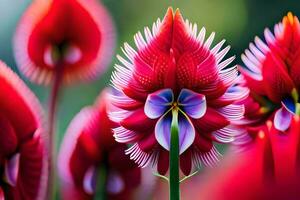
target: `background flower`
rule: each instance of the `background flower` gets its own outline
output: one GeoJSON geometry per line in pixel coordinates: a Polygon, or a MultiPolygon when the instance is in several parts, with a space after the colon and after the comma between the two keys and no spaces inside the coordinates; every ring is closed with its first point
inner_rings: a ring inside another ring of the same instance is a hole
{"type": "Polygon", "coordinates": [[[246,80],[246,84],[250,89],[253,100],[247,100],[250,111],[254,106],[257,110],[257,103],[260,110],[256,113],[263,116],[252,121],[256,122],[261,118],[263,123],[265,117],[272,115],[271,117],[274,118],[274,125],[278,130],[283,131],[287,130],[291,123],[293,117],[296,113],[299,105],[298,103],[299,99],[299,73],[298,64],[300,61],[300,57],[298,53],[300,46],[300,27],[298,18],[290,13],[285,17],[284,16],[282,23],[275,25],[274,30],[275,35],[273,35],[269,29],[265,29],[264,33],[267,44],[266,44],[256,36],[255,40],[255,44],[250,43],[249,47],[242,56],[245,66],[239,68],[246,80]],[[249,101],[253,101],[251,105],[249,101]]]}
{"type": "Polygon", "coordinates": [[[114,125],[108,118],[106,110],[109,103],[107,99],[107,91],[104,91],[99,98],[94,106],[84,108],[75,117],[72,121],[65,136],[60,152],[58,165],[62,184],[63,199],[92,199],[99,188],[99,178],[106,176],[105,190],[108,199],[132,199],[135,190],[141,184],[141,172],[128,157],[124,153],[127,145],[115,143],[111,129],[114,125]],[[102,171],[103,167],[105,172],[102,171]]]}
{"type": "Polygon", "coordinates": [[[29,79],[37,83],[49,84],[58,73],[62,78],[64,82],[71,82],[75,80],[89,80],[95,78],[104,71],[109,63],[113,52],[114,44],[114,29],[109,15],[104,7],[95,0],[84,1],[78,0],[54,0],[44,1],[34,0],[30,6],[22,17],[16,32],[14,42],[15,57],[19,68],[29,79]]]}
{"type": "Polygon", "coordinates": [[[31,199],[44,199],[45,191],[47,180],[47,171],[46,138],[44,134],[42,115],[42,110],[38,100],[34,95],[20,79],[17,75],[13,72],[2,62],[0,62],[0,138],[0,167],[1,171],[0,190],[0,199],[10,199],[14,200],[31,199]]]}

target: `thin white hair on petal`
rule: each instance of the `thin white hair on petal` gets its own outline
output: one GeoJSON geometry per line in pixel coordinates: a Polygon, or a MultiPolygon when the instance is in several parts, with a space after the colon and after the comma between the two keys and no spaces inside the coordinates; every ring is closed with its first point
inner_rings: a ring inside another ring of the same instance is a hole
{"type": "Polygon", "coordinates": [[[246,49],[245,52],[245,54],[248,58],[255,66],[255,68],[259,68],[255,70],[257,71],[253,70],[258,73],[262,70],[260,70],[262,66],[261,67],[261,62],[256,58],[250,50],[246,49]]]}
{"type": "Polygon", "coordinates": [[[238,73],[237,66],[235,66],[228,68],[224,69],[221,71],[220,72],[220,78],[225,86],[229,87],[230,86],[235,83],[238,77],[238,73]]]}
{"type": "Polygon", "coordinates": [[[248,144],[252,141],[253,141],[253,139],[245,129],[241,131],[240,131],[238,135],[236,135],[234,139],[233,144],[239,146],[241,145],[248,144]]]}
{"type": "Polygon", "coordinates": [[[153,36],[151,30],[150,31],[149,27],[145,27],[144,30],[145,37],[148,44],[150,44],[153,39],[153,36]]]}
{"type": "Polygon", "coordinates": [[[116,128],[114,128],[112,129],[114,134],[113,135],[116,141],[120,143],[131,143],[135,141],[139,138],[139,136],[136,132],[123,128],[125,127],[120,126],[116,128]]]}
{"type": "Polygon", "coordinates": [[[276,40],[272,32],[267,28],[264,30],[264,36],[268,45],[273,44],[275,41],[276,40]]]}
{"type": "Polygon", "coordinates": [[[139,143],[135,143],[125,151],[126,156],[127,155],[130,155],[130,159],[135,161],[139,166],[139,167],[143,168],[149,165],[150,162],[155,163],[157,155],[155,154],[157,153],[148,153],[141,150],[138,144],[139,143]]]}
{"type": "Polygon", "coordinates": [[[220,63],[221,60],[222,62],[222,60],[229,51],[231,47],[229,44],[228,46],[227,46],[219,52],[216,54],[216,57],[217,63],[220,63]]]}
{"type": "Polygon", "coordinates": [[[129,111],[124,110],[120,109],[115,108],[117,109],[111,110],[109,111],[108,116],[110,119],[111,120],[114,122],[118,123],[123,120],[130,115],[131,112],[129,111]]]}
{"type": "Polygon", "coordinates": [[[247,98],[249,94],[249,89],[245,87],[243,87],[239,85],[235,85],[231,87],[219,98],[219,100],[224,101],[234,101],[238,100],[241,101],[247,98]]]}
{"type": "Polygon", "coordinates": [[[253,54],[253,56],[254,54],[261,63],[265,58],[265,54],[254,45],[254,43],[250,43],[249,46],[249,48],[253,54]]]}
{"type": "Polygon", "coordinates": [[[119,55],[116,56],[117,58],[123,65],[125,67],[128,69],[132,69],[130,70],[134,69],[134,68],[133,64],[129,62],[121,56],[119,55]]]}
{"type": "Polygon", "coordinates": [[[243,118],[245,110],[244,105],[240,104],[242,105],[235,104],[231,104],[224,107],[218,109],[218,112],[225,117],[231,121],[237,121],[243,118]]]}
{"type": "Polygon", "coordinates": [[[257,36],[256,36],[254,41],[255,41],[256,46],[264,53],[266,54],[266,53],[270,51],[269,47],[257,36]]]}
{"type": "Polygon", "coordinates": [[[158,34],[161,27],[162,22],[161,21],[159,17],[156,22],[157,23],[153,23],[152,30],[153,36],[156,36],[158,34]]]}
{"type": "Polygon", "coordinates": [[[221,48],[224,44],[226,41],[224,38],[223,40],[222,40],[211,49],[211,53],[215,55],[219,52],[221,48]]]}
{"type": "Polygon", "coordinates": [[[146,41],[145,41],[143,36],[140,31],[134,35],[134,40],[135,44],[140,52],[141,51],[142,51],[147,45],[146,41]]]}
{"type": "Polygon", "coordinates": [[[122,94],[116,95],[112,94],[108,94],[108,98],[113,106],[120,107],[125,106],[129,104],[133,104],[137,102],[136,101],[127,96],[122,94]]]}
{"type": "Polygon", "coordinates": [[[201,46],[204,42],[206,31],[205,27],[202,27],[196,39],[200,44],[201,46]]]}
{"type": "Polygon", "coordinates": [[[255,60],[251,58],[250,53],[247,54],[249,55],[242,54],[241,57],[242,60],[246,66],[249,70],[256,74],[260,74],[262,73],[261,70],[261,64],[259,63],[257,64],[255,60]]]}
{"type": "Polygon", "coordinates": [[[218,162],[220,157],[222,156],[216,148],[217,147],[213,146],[210,151],[206,152],[198,151],[200,150],[194,149],[192,152],[192,160],[194,165],[199,168],[203,165],[202,164],[205,166],[211,167],[215,166],[218,162]]]}
{"type": "Polygon", "coordinates": [[[192,22],[191,24],[187,18],[185,21],[185,26],[187,30],[187,31],[189,34],[189,36],[196,40],[197,40],[197,36],[198,28],[196,23],[192,24],[192,22]]]}
{"type": "Polygon", "coordinates": [[[235,57],[236,56],[233,56],[225,60],[218,64],[218,69],[221,73],[223,69],[224,71],[224,67],[225,68],[234,61],[235,57]]]}
{"type": "Polygon", "coordinates": [[[282,23],[279,23],[275,25],[274,28],[275,37],[278,38],[280,38],[282,36],[283,32],[283,27],[282,23]]]}
{"type": "Polygon", "coordinates": [[[255,80],[260,81],[263,79],[262,74],[257,74],[251,71],[247,68],[242,66],[242,67],[239,68],[239,70],[242,74],[246,74],[255,80]]]}
{"type": "Polygon", "coordinates": [[[215,36],[215,32],[212,32],[206,41],[205,40],[204,46],[205,48],[210,49],[210,47],[213,41],[215,36]]]}
{"type": "Polygon", "coordinates": [[[125,41],[123,49],[121,46],[121,49],[123,53],[130,61],[132,64],[134,61],[134,59],[137,54],[137,52],[126,42],[125,41]]]}
{"type": "Polygon", "coordinates": [[[236,137],[238,137],[245,132],[245,129],[237,125],[231,124],[229,124],[229,125],[221,129],[217,130],[213,132],[213,135],[218,142],[225,143],[230,143],[234,141],[235,141],[236,137]]]}

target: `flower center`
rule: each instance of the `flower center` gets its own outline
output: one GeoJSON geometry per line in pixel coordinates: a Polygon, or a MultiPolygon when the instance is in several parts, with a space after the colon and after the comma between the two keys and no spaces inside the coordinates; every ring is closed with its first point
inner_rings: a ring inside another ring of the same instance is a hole
{"type": "Polygon", "coordinates": [[[66,43],[62,43],[58,45],[50,45],[45,49],[44,56],[44,62],[50,67],[55,67],[58,62],[64,62],[68,64],[74,64],[78,62],[82,57],[82,53],[79,47],[75,45],[66,43]]]}
{"type": "Polygon", "coordinates": [[[167,150],[171,149],[170,148],[171,123],[174,119],[178,122],[179,138],[179,154],[183,153],[193,142],[195,138],[195,130],[191,120],[191,118],[196,119],[203,117],[206,112],[207,107],[206,102],[205,96],[203,95],[188,89],[182,89],[176,100],[171,89],[163,89],[148,95],[147,99],[145,103],[144,111],[147,117],[151,119],[158,119],[158,120],[155,126],[155,137],[159,144],[167,150]]]}
{"type": "Polygon", "coordinates": [[[179,107],[179,103],[176,101],[174,102],[172,102],[171,105],[171,109],[174,110],[178,111],[179,107]]]}

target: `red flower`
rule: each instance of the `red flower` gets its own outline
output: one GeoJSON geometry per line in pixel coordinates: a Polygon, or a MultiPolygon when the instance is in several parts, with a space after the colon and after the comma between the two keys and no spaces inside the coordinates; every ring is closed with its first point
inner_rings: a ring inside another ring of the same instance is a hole
{"type": "Polygon", "coordinates": [[[109,15],[103,6],[98,4],[96,0],[90,0],[86,1],[80,0],[51,0],[45,1],[35,0],[24,14],[17,29],[14,42],[15,54],[18,66],[23,73],[31,80],[38,83],[50,83],[58,73],[62,73],[64,82],[69,82],[82,79],[89,80],[94,78],[106,68],[110,61],[114,44],[114,29],[109,15]]]}
{"type": "Polygon", "coordinates": [[[283,135],[274,127],[271,121],[268,122],[269,127],[259,131],[256,137],[246,151],[236,154],[230,154],[225,156],[222,166],[207,175],[206,184],[199,187],[195,195],[200,195],[203,199],[220,200],[230,199],[233,200],[259,200],[272,199],[276,200],[289,199],[300,199],[299,189],[300,185],[300,164],[300,142],[300,125],[299,117],[294,117],[290,127],[283,135]]]}
{"type": "Polygon", "coordinates": [[[108,118],[106,110],[108,105],[107,94],[105,90],[98,100],[95,106],[85,108],[74,118],[69,127],[61,147],[58,165],[63,188],[63,195],[64,199],[92,199],[96,189],[97,175],[100,167],[106,167],[107,173],[106,191],[109,199],[119,200],[131,199],[134,190],[140,184],[141,178],[141,173],[140,169],[135,167],[134,163],[124,154],[126,148],[126,144],[119,144],[114,141],[112,130],[113,124],[108,118]]]}
{"type": "Polygon", "coordinates": [[[299,179],[300,177],[300,140],[299,135],[300,127],[299,118],[296,114],[299,105],[298,100],[299,86],[298,82],[297,69],[300,59],[299,55],[300,39],[300,28],[298,19],[290,13],[284,17],[282,23],[277,24],[274,29],[275,37],[267,28],[265,31],[266,44],[257,37],[255,39],[255,45],[251,43],[242,58],[246,66],[240,69],[245,78],[245,85],[250,88],[250,94],[248,98],[244,100],[245,108],[245,126],[248,134],[235,140],[238,144],[246,146],[247,150],[236,156],[230,157],[227,160],[235,165],[228,165],[227,169],[221,169],[211,176],[211,182],[205,187],[201,191],[205,199],[246,199],[299,199],[300,197],[298,189],[300,185],[299,179]],[[219,183],[219,177],[223,178],[219,183]]]}
{"type": "Polygon", "coordinates": [[[42,126],[41,107],[37,99],[34,95],[19,78],[16,74],[11,71],[4,63],[0,62],[0,138],[0,173],[1,177],[0,182],[0,199],[24,200],[25,199],[44,199],[45,191],[47,180],[47,158],[45,150],[44,135],[44,131],[42,126]]]}
{"type": "Polygon", "coordinates": [[[293,117],[296,113],[299,105],[300,77],[300,72],[299,68],[300,60],[300,54],[298,53],[300,50],[300,25],[297,17],[292,15],[290,12],[285,18],[284,16],[282,23],[275,25],[274,31],[275,35],[274,36],[268,28],[264,32],[267,45],[257,37],[255,39],[255,44],[251,43],[242,58],[246,66],[239,68],[246,80],[246,85],[250,88],[252,100],[254,104],[249,104],[249,110],[252,110],[253,105],[257,111],[259,109],[257,113],[261,117],[256,118],[256,122],[260,119],[264,124],[265,118],[271,117],[276,128],[281,131],[286,131],[290,126],[293,117]]]}
{"type": "Polygon", "coordinates": [[[243,116],[243,105],[232,105],[247,96],[248,91],[237,84],[239,80],[236,67],[226,67],[233,61],[234,56],[222,61],[230,47],[220,50],[225,41],[224,39],[214,47],[210,49],[214,36],[213,32],[205,42],[205,27],[197,34],[197,26],[184,21],[178,9],[174,14],[170,8],[162,22],[158,19],[153,25],[152,32],[148,27],[144,28],[146,41],[139,31],[134,38],[137,47],[137,51],[125,43],[123,51],[127,59],[117,56],[121,63],[116,65],[112,78],[112,84],[120,92],[112,96],[113,104],[120,110],[112,111],[111,118],[121,125],[114,129],[114,135],[117,141],[123,143],[134,144],[126,151],[142,168],[150,163],[157,163],[159,173],[164,174],[168,171],[168,158],[170,143],[170,129],[172,118],[172,111],[178,112],[179,138],[180,162],[181,169],[185,175],[189,175],[194,162],[198,167],[202,162],[206,165],[211,165],[217,161],[219,153],[212,142],[220,142],[224,143],[233,141],[233,136],[239,132],[233,125],[243,116]]]}

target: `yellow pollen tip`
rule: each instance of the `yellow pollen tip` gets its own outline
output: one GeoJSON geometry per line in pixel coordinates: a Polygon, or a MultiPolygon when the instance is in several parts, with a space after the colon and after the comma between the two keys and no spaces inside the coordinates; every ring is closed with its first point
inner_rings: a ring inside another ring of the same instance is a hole
{"type": "Polygon", "coordinates": [[[172,107],[178,107],[178,102],[173,102],[172,105],[172,107]]]}
{"type": "Polygon", "coordinates": [[[283,24],[289,24],[293,25],[294,23],[294,17],[292,13],[293,12],[288,12],[288,13],[283,19],[283,24]]]}

